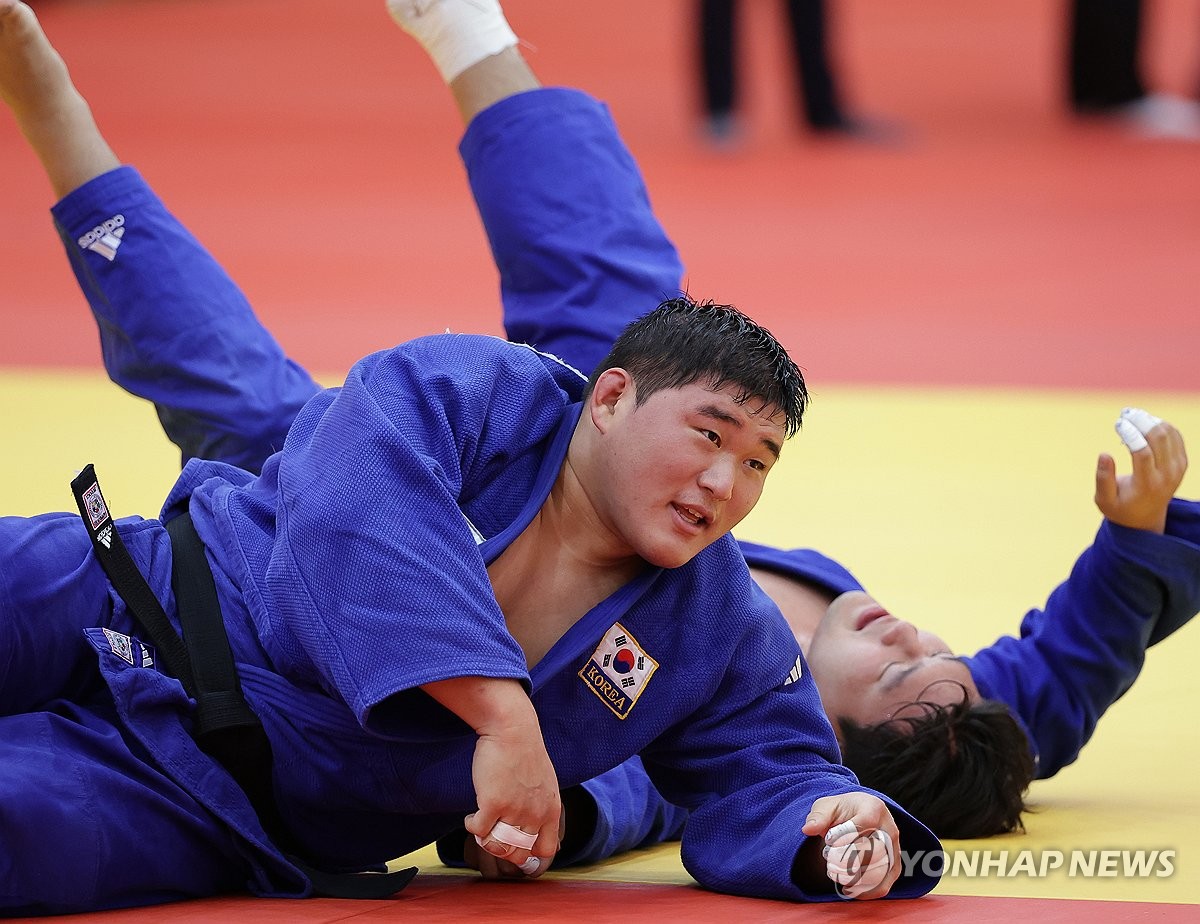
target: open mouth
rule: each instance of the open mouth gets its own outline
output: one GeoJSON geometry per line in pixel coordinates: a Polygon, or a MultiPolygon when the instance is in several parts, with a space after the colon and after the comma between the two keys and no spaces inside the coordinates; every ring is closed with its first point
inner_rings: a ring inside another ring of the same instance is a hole
{"type": "Polygon", "coordinates": [[[696,530],[702,529],[709,523],[709,519],[705,512],[701,509],[687,505],[673,504],[673,508],[681,521],[696,530]]]}

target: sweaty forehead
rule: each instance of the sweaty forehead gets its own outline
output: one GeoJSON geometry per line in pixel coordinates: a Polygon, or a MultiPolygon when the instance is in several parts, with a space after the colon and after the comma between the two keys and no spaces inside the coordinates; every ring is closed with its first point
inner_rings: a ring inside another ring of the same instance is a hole
{"type": "Polygon", "coordinates": [[[697,387],[717,399],[720,403],[739,410],[742,414],[751,418],[756,422],[778,427],[782,431],[786,422],[783,410],[777,405],[760,396],[748,393],[736,384],[727,383],[716,387],[710,384],[699,384],[697,387]]]}

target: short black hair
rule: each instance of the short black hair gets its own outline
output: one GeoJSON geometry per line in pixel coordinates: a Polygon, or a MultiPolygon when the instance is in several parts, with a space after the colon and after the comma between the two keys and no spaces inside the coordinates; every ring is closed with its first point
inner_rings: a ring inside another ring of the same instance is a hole
{"type": "Polygon", "coordinates": [[[928,826],[938,837],[955,839],[976,838],[1023,830],[1021,815],[1026,809],[1024,797],[1036,769],[1027,736],[1003,703],[985,698],[971,703],[964,687],[962,700],[947,705],[924,702],[915,703],[887,722],[864,726],[845,718],[838,719],[843,745],[843,761],[865,785],[889,796],[928,826]]]}
{"type": "Polygon", "coordinates": [[[601,372],[611,368],[621,368],[629,372],[636,386],[636,400],[638,407],[658,390],[683,387],[701,381],[715,389],[734,385],[738,404],[754,400],[767,409],[777,409],[785,418],[785,439],[799,431],[809,399],[804,376],[783,347],[769,331],[732,306],[694,300],[684,295],[666,300],[650,313],[627,325],[588,383],[589,394],[601,372]]]}

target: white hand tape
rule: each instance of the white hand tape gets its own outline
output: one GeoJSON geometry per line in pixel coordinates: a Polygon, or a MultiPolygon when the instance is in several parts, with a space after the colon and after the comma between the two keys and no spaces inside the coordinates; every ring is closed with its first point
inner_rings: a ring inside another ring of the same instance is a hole
{"type": "Polygon", "coordinates": [[[852,843],[858,834],[858,829],[854,821],[850,820],[841,823],[828,830],[824,838],[827,845],[834,846],[842,846],[837,842],[841,841],[846,844],[852,843]]]}
{"type": "Polygon", "coordinates": [[[521,871],[527,875],[532,875],[538,871],[541,867],[542,862],[541,858],[531,855],[522,863],[518,867],[521,871]]]}
{"type": "Polygon", "coordinates": [[[1158,424],[1162,422],[1160,418],[1140,408],[1127,407],[1123,410],[1121,415],[1123,419],[1127,419],[1144,435],[1151,429],[1158,424]]]}
{"type": "Polygon", "coordinates": [[[474,838],[476,842],[483,850],[501,858],[506,857],[515,851],[517,848],[511,845],[504,844],[490,835],[487,839],[476,834],[474,838]],[[504,849],[488,848],[487,844],[489,840],[498,845],[503,845],[504,849]]]}
{"type": "Polygon", "coordinates": [[[890,836],[880,830],[875,830],[868,836],[857,837],[853,842],[839,847],[830,847],[827,856],[827,875],[837,886],[839,894],[846,898],[855,898],[880,886],[885,880],[894,863],[894,853],[890,836]]]}
{"type": "Polygon", "coordinates": [[[497,821],[489,833],[491,839],[515,848],[531,849],[537,841],[537,833],[531,834],[517,827],[502,821],[497,821]]]}
{"type": "Polygon", "coordinates": [[[1127,417],[1121,417],[1116,421],[1115,428],[1119,436],[1130,452],[1136,452],[1146,448],[1148,444],[1144,436],[1132,422],[1127,417]]]}

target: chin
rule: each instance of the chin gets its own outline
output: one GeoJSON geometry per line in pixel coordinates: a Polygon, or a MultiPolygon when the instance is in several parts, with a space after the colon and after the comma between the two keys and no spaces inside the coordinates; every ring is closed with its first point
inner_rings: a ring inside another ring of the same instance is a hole
{"type": "Polygon", "coordinates": [[[686,556],[662,554],[660,555],[648,554],[642,556],[644,560],[648,562],[651,566],[667,569],[675,569],[686,564],[695,556],[686,556]]]}
{"type": "Polygon", "coordinates": [[[706,546],[696,546],[690,545],[683,547],[676,545],[660,545],[641,550],[641,557],[653,566],[668,569],[678,568],[686,564],[698,555],[706,546]]]}

